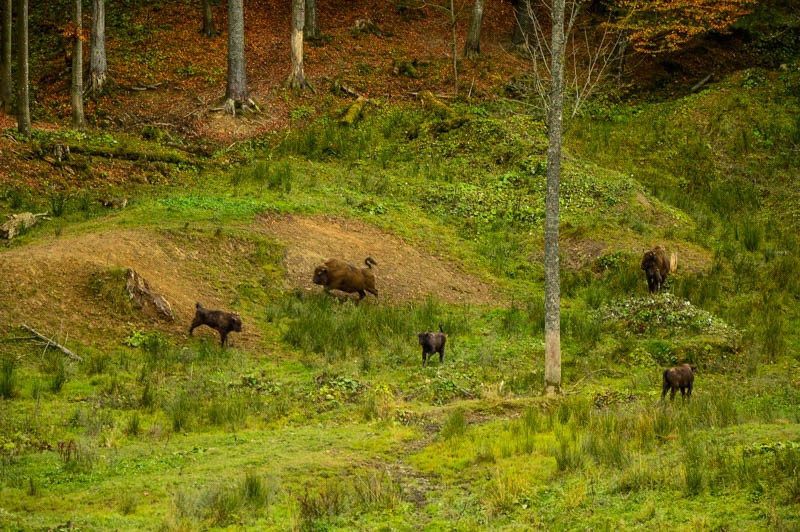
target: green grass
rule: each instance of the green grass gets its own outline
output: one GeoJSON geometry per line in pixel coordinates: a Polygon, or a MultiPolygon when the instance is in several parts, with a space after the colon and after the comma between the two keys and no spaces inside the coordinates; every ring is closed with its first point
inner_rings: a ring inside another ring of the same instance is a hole
{"type": "MultiPolygon", "coordinates": [[[[233,257],[196,267],[204,289],[224,294],[247,316],[256,347],[220,349],[216,337],[187,338],[138,319],[116,287],[125,272],[99,268],[91,274],[85,293],[106,303],[120,323],[116,337],[87,330],[80,363],[8,332],[0,372],[0,528],[33,529],[53,528],[175,530],[238,528],[276,530],[429,529],[792,529],[800,525],[800,394],[798,387],[797,241],[780,206],[795,200],[792,190],[770,188],[796,167],[783,154],[796,136],[788,119],[766,120],[780,81],[741,93],[735,78],[685,100],[610,111],[611,116],[572,127],[563,185],[562,347],[565,395],[542,398],[543,326],[541,243],[544,138],[541,124],[524,115],[457,109],[471,119],[460,129],[438,132],[424,110],[377,106],[353,129],[329,119],[295,131],[274,146],[265,139],[235,148],[238,164],[228,172],[215,170],[179,188],[149,190],[121,212],[85,211],[67,200],[61,218],[65,231],[86,232],[118,227],[157,227],[155,234],[209,259],[200,242],[213,241],[233,257]],[[283,290],[283,248],[254,222],[261,215],[314,213],[356,218],[462,262],[462,268],[494,282],[509,297],[486,306],[446,304],[433,296],[403,303],[341,302],[327,295],[283,290]],[[639,264],[641,249],[661,239],[687,250],[664,295],[648,296],[639,264]],[[686,360],[699,365],[692,399],[660,402],[662,368],[686,360]],[[436,329],[441,322],[449,335],[446,361],[422,367],[416,332],[436,329]]],[[[59,200],[10,190],[2,197],[3,207],[59,200]]],[[[34,228],[12,246],[52,239],[52,229],[34,228]]]]}

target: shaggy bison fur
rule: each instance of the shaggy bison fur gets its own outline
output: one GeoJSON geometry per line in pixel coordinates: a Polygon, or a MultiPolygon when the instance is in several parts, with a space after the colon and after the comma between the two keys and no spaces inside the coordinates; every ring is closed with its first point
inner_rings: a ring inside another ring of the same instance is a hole
{"type": "Polygon", "coordinates": [[[423,365],[426,365],[428,361],[433,354],[438,352],[439,356],[439,363],[443,362],[446,339],[446,335],[444,334],[442,325],[440,323],[439,328],[439,332],[423,332],[418,334],[418,339],[419,343],[422,347],[422,357],[423,365]]]}
{"type": "Polygon", "coordinates": [[[697,368],[695,365],[684,364],[680,366],[670,368],[664,371],[663,376],[662,393],[661,400],[663,401],[668,391],[670,391],[670,400],[674,400],[675,395],[677,390],[680,389],[682,398],[691,398],[694,378],[694,372],[697,368]]]}
{"type": "Polygon", "coordinates": [[[645,271],[649,290],[650,293],[656,293],[660,291],[664,284],[669,274],[675,271],[677,264],[677,255],[673,253],[670,257],[667,257],[666,251],[659,245],[644,253],[641,265],[641,269],[645,271]]]}
{"type": "Polygon", "coordinates": [[[359,293],[359,300],[366,296],[367,291],[378,297],[378,293],[375,287],[375,278],[371,267],[378,264],[373,258],[367,257],[364,262],[367,268],[359,268],[343,261],[336,259],[331,259],[316,267],[313,277],[313,283],[324,286],[326,291],[337,290],[348,293],[359,293]]]}
{"type": "Polygon", "coordinates": [[[202,325],[206,325],[218,331],[221,336],[221,345],[224,347],[228,345],[228,333],[232,331],[242,332],[242,321],[238,314],[217,310],[206,309],[198,302],[196,305],[196,312],[188,334],[192,337],[194,329],[202,325]]]}

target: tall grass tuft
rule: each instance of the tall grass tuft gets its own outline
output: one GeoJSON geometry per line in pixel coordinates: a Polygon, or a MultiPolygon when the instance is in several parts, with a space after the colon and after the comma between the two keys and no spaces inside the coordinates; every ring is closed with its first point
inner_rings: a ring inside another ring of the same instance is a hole
{"type": "Polygon", "coordinates": [[[49,374],[49,383],[48,388],[53,393],[57,393],[61,391],[67,380],[67,369],[63,354],[53,350],[48,350],[43,357],[43,369],[45,373],[49,374]]]}
{"type": "Polygon", "coordinates": [[[703,491],[706,477],[706,464],[704,460],[704,456],[707,450],[705,445],[696,438],[691,436],[687,436],[682,439],[684,457],[682,461],[683,469],[683,477],[685,484],[684,488],[689,496],[697,496],[703,491]]]}
{"type": "Polygon", "coordinates": [[[583,451],[580,432],[573,425],[558,425],[554,430],[556,438],[556,442],[551,449],[552,454],[555,458],[558,471],[565,472],[578,470],[583,466],[585,461],[583,451]]]}
{"type": "Polygon", "coordinates": [[[357,474],[353,486],[353,493],[354,501],[362,507],[369,510],[391,510],[398,506],[402,501],[402,492],[401,487],[389,473],[388,471],[371,469],[369,471],[357,474]]]}
{"type": "Polygon", "coordinates": [[[466,433],[467,424],[465,412],[462,408],[456,408],[449,416],[444,423],[440,432],[441,437],[446,440],[461,437],[466,433]]]}
{"type": "Polygon", "coordinates": [[[185,392],[179,392],[165,407],[166,412],[171,420],[173,430],[179,432],[189,430],[197,407],[196,401],[185,392]]]}
{"type": "Polygon", "coordinates": [[[329,480],[318,485],[315,491],[311,492],[307,486],[303,495],[298,497],[299,512],[303,530],[323,529],[320,522],[340,515],[347,509],[349,496],[345,486],[337,481],[329,480]]]}

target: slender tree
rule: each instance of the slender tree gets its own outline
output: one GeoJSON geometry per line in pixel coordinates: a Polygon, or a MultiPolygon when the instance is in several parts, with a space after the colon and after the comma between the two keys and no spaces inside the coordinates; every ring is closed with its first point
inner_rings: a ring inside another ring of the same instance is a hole
{"type": "Polygon", "coordinates": [[[523,48],[529,52],[533,73],[534,87],[545,110],[548,141],[546,181],[544,236],[545,296],[545,389],[548,394],[559,393],[561,386],[560,287],[559,242],[560,208],[559,204],[562,150],[565,108],[571,107],[571,116],[575,115],[605,75],[612,60],[617,41],[610,38],[608,32],[602,31],[599,38],[590,38],[586,29],[580,42],[573,34],[581,0],[542,0],[538,11],[529,5],[525,19],[530,21],[530,32],[523,48]],[[544,24],[542,19],[549,19],[549,24],[544,24]],[[566,71],[572,79],[567,80],[566,71]]]}
{"type": "Polygon", "coordinates": [[[85,118],[83,104],[83,49],[82,0],[74,0],[74,29],[73,42],[72,65],[71,101],[72,107],[72,123],[74,129],[81,130],[85,129],[85,118]]]}
{"type": "Polygon", "coordinates": [[[105,37],[105,0],[93,0],[93,10],[90,61],[90,88],[93,93],[98,93],[102,92],[107,81],[108,71],[108,66],[106,54],[105,37]]]}
{"type": "Polygon", "coordinates": [[[563,121],[565,34],[564,30],[565,0],[552,0],[551,9],[551,72],[549,96],[549,109],[547,115],[547,131],[548,139],[544,236],[545,284],[545,390],[548,395],[559,393],[561,385],[560,301],[559,240],[560,208],[559,203],[560,189],[563,121]]]}
{"type": "Polygon", "coordinates": [[[18,131],[24,135],[29,136],[31,132],[31,125],[29,91],[29,71],[28,28],[28,0],[17,0],[17,103],[16,107],[17,115],[18,131]]]}
{"type": "Polygon", "coordinates": [[[2,8],[0,44],[0,110],[7,115],[11,110],[13,101],[12,54],[12,10],[13,0],[0,0],[0,8],[2,8]]]}
{"type": "Polygon", "coordinates": [[[203,27],[201,33],[206,37],[214,37],[218,34],[213,16],[213,0],[202,0],[203,14],[203,27]]]}
{"type": "Polygon", "coordinates": [[[308,40],[320,38],[320,31],[317,6],[317,0],[305,0],[305,24],[303,30],[304,38],[308,40]]]}
{"type": "Polygon", "coordinates": [[[468,58],[473,58],[480,55],[480,39],[484,7],[484,0],[474,0],[471,19],[465,46],[464,56],[468,58]]]}
{"type": "Polygon", "coordinates": [[[244,45],[244,11],[243,0],[228,0],[228,67],[226,97],[224,105],[224,111],[235,116],[237,107],[247,109],[250,105],[256,106],[249,97],[247,85],[244,45]]]}
{"type": "Polygon", "coordinates": [[[303,62],[304,46],[303,34],[303,30],[305,22],[305,0],[292,0],[291,47],[291,71],[287,83],[290,88],[298,90],[302,89],[311,88],[304,75],[303,62]]]}

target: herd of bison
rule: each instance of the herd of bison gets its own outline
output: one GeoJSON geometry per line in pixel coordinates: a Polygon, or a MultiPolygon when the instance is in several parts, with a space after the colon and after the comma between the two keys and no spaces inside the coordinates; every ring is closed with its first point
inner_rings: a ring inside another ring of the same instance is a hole
{"type": "MultiPolygon", "coordinates": [[[[313,274],[313,283],[322,286],[326,292],[336,290],[349,294],[357,293],[360,301],[368,292],[378,297],[372,266],[378,263],[370,256],[364,260],[365,267],[360,268],[341,260],[333,258],[316,267],[313,274]]],[[[661,291],[669,274],[675,271],[678,257],[673,253],[668,257],[663,247],[657,246],[645,252],[641,264],[641,269],[645,272],[649,292],[654,294],[661,291]]],[[[206,325],[218,331],[221,337],[222,348],[228,346],[228,334],[233,331],[242,332],[242,321],[238,314],[220,310],[207,309],[197,302],[195,314],[189,332],[190,337],[196,327],[206,325]]],[[[663,371],[661,401],[669,391],[672,401],[679,389],[683,398],[691,398],[696,365],[683,364],[663,371]]],[[[422,349],[422,362],[425,366],[434,354],[438,354],[440,363],[444,362],[445,346],[447,337],[440,322],[438,332],[419,332],[418,341],[422,349]]]]}

